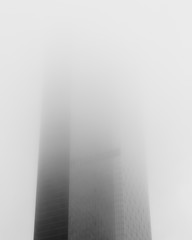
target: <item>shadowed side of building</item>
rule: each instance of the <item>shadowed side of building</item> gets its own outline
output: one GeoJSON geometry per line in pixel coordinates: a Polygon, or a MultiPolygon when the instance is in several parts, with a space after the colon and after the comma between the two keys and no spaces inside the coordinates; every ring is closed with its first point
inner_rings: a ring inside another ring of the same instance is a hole
{"type": "Polygon", "coordinates": [[[34,240],[42,240],[46,239],[53,240],[68,240],[68,226],[69,182],[69,170],[70,148],[70,137],[69,114],[69,102],[67,88],[64,89],[57,85],[60,82],[55,83],[50,81],[50,85],[46,87],[47,94],[45,98],[45,106],[44,104],[41,132],[40,148],[37,185],[36,204],[35,223],[34,240]]]}

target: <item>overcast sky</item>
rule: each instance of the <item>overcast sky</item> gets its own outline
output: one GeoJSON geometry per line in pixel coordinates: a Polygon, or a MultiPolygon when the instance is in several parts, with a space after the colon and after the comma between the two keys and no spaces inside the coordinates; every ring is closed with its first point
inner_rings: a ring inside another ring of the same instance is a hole
{"type": "MultiPolygon", "coordinates": [[[[0,198],[0,239],[9,240],[16,239],[20,240],[33,239],[33,233],[36,181],[39,140],[40,118],[42,99],[45,56],[46,36],[51,36],[54,24],[61,29],[61,36],[66,40],[63,47],[68,58],[67,63],[70,69],[82,68],[89,71],[95,70],[98,63],[105,69],[105,74],[116,74],[120,80],[115,81],[115,85],[123,97],[119,102],[125,112],[139,107],[141,116],[148,171],[149,191],[151,215],[152,234],[153,240],[191,240],[192,196],[192,124],[192,67],[192,35],[191,28],[192,18],[191,14],[192,6],[190,1],[176,1],[170,0],[152,1],[96,1],[66,1],[65,5],[62,1],[8,1],[2,0],[0,8],[0,128],[0,181],[1,185],[0,198]],[[90,52],[93,65],[89,63],[90,52]]],[[[114,88],[114,82],[107,81],[107,86],[114,88]]]]}

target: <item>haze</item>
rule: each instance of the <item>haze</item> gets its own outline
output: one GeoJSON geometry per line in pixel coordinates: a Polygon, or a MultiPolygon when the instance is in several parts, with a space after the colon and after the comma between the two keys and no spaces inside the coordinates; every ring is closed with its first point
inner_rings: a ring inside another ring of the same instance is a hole
{"type": "Polygon", "coordinates": [[[0,24],[1,50],[0,60],[1,64],[0,79],[1,84],[0,93],[1,122],[0,127],[1,136],[0,167],[1,196],[0,213],[0,239],[9,240],[16,239],[20,240],[33,239],[37,169],[41,117],[47,58],[59,52],[62,60],[58,58],[51,63],[57,67],[61,61],[73,86],[79,93],[79,98],[84,102],[91,100],[95,105],[95,109],[102,109],[103,101],[108,107],[108,114],[113,122],[121,122],[122,132],[129,132],[136,143],[139,136],[143,145],[148,169],[148,178],[152,232],[152,240],[191,240],[192,194],[191,186],[192,154],[191,150],[192,136],[192,115],[191,111],[192,95],[192,74],[191,69],[192,57],[191,10],[192,6],[190,1],[137,1],[130,3],[126,1],[98,1],[94,3],[89,1],[64,3],[60,1],[36,1],[27,3],[20,1],[2,1],[1,6],[0,24]],[[113,116],[114,107],[118,114],[113,116]]]}

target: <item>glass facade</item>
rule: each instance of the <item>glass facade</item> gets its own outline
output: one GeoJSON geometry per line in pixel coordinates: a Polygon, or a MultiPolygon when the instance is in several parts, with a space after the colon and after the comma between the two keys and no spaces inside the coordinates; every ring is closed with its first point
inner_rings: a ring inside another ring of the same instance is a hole
{"type": "Polygon", "coordinates": [[[68,102],[58,95],[53,94],[53,97],[48,99],[48,109],[45,113],[42,129],[38,173],[35,222],[34,240],[42,240],[46,239],[53,240],[151,240],[150,219],[149,211],[146,172],[144,161],[142,161],[144,155],[138,145],[137,137],[135,136],[134,145],[131,134],[128,144],[124,139],[124,146],[120,147],[114,136],[106,126],[102,126],[102,121],[97,122],[94,117],[90,121],[90,116],[89,112],[74,111],[74,109],[81,109],[80,104],[69,110],[69,106],[68,102]]]}

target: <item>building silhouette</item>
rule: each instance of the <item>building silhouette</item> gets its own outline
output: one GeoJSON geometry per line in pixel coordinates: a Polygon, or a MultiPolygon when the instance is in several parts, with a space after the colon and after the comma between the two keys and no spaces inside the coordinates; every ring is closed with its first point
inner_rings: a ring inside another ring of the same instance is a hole
{"type": "MultiPolygon", "coordinates": [[[[70,103],[67,91],[70,90],[66,87],[64,91],[57,84],[51,87],[48,96],[45,100],[45,110],[42,125],[40,151],[38,173],[35,221],[34,240],[42,240],[46,239],[53,240],[151,240],[150,219],[149,212],[147,183],[146,179],[145,164],[142,160],[143,154],[137,141],[131,141],[131,137],[136,138],[139,136],[128,136],[131,143],[128,147],[126,141],[122,145],[114,141],[114,135],[110,133],[110,128],[106,130],[104,126],[98,124],[97,118],[93,121],[87,120],[89,112],[80,111],[79,115],[75,113],[80,107],[74,103],[70,103]]],[[[108,117],[103,114],[102,117],[108,117]]]]}

